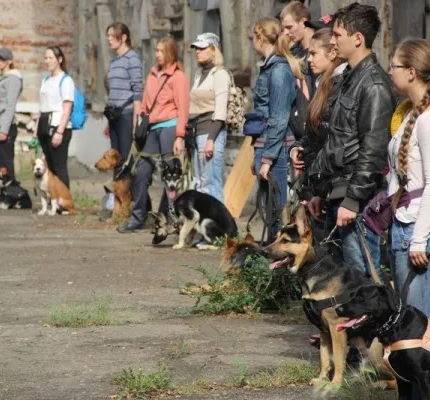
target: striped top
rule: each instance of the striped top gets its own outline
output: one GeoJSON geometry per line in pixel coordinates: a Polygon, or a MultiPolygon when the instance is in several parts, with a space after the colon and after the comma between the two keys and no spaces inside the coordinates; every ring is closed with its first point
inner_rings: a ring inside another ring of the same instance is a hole
{"type": "MultiPolygon", "coordinates": [[[[138,55],[134,50],[129,50],[121,56],[112,59],[107,77],[107,81],[109,90],[109,94],[107,104],[111,106],[121,107],[126,101],[132,98],[139,101],[142,99],[143,89],[143,85],[142,64],[138,55]]],[[[133,110],[133,104],[131,103],[123,109],[128,110],[133,110]]]]}

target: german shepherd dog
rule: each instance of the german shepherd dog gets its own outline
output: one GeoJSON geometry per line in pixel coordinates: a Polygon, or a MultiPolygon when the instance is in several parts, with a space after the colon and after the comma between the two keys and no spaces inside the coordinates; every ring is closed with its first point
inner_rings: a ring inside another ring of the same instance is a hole
{"type": "Polygon", "coordinates": [[[360,287],[350,294],[349,300],[335,307],[338,316],[348,318],[348,322],[338,325],[337,329],[342,330],[349,328],[365,328],[374,334],[388,351],[385,359],[396,373],[396,377],[399,399],[404,400],[413,398],[413,388],[412,383],[418,385],[422,399],[430,399],[430,322],[425,314],[412,306],[403,306],[395,292],[389,287],[369,284],[360,287]]]}
{"type": "MultiPolygon", "coordinates": [[[[201,233],[206,243],[199,243],[196,247],[202,250],[217,249],[213,244],[217,237],[233,237],[237,235],[238,230],[235,220],[225,206],[218,200],[210,195],[193,190],[188,190],[175,199],[173,203],[174,213],[179,225],[179,240],[178,244],[174,245],[172,249],[182,249],[187,245],[191,245],[195,232],[201,233]]],[[[168,236],[168,231],[166,227],[167,219],[163,214],[157,213],[153,213],[155,220],[155,234],[152,243],[157,244],[164,240],[168,236]]]]}
{"type": "MultiPolygon", "coordinates": [[[[331,358],[333,358],[334,372],[331,385],[338,388],[342,385],[345,369],[348,338],[363,337],[362,333],[349,328],[347,336],[347,331],[338,331],[337,325],[347,322],[346,318],[337,316],[334,307],[336,300],[344,294],[360,286],[371,282],[357,268],[345,264],[337,257],[333,255],[325,248],[321,246],[313,247],[313,235],[308,223],[304,206],[300,206],[293,221],[290,220],[290,212],[288,204],[283,211],[283,226],[273,243],[266,247],[269,258],[274,260],[270,266],[271,270],[283,267],[289,268],[292,273],[296,273],[300,279],[302,287],[302,295],[304,310],[310,322],[320,329],[321,334],[320,355],[320,371],[319,376],[311,381],[311,385],[317,385],[327,378],[331,370],[331,358]]],[[[357,345],[364,350],[363,340],[357,340],[357,345]]],[[[383,360],[376,358],[375,362],[379,365],[383,360]]],[[[380,346],[380,358],[383,350],[380,346]]]]}

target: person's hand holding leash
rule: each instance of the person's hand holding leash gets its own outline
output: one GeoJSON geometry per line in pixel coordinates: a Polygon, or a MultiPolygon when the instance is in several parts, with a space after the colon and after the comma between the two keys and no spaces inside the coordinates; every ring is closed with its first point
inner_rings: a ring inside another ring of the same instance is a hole
{"type": "Polygon", "coordinates": [[[292,149],[291,154],[291,159],[295,170],[302,171],[304,168],[304,161],[300,159],[299,155],[304,149],[301,147],[296,147],[292,149]]]}
{"type": "Polygon", "coordinates": [[[414,267],[419,267],[423,268],[427,267],[429,260],[428,262],[428,257],[426,252],[416,251],[409,251],[409,256],[411,263],[414,267]]]}
{"type": "Polygon", "coordinates": [[[338,208],[337,219],[336,225],[341,227],[346,226],[350,223],[354,222],[357,216],[357,213],[343,207],[338,208]]]}
{"type": "Polygon", "coordinates": [[[6,133],[0,133],[0,142],[4,142],[7,141],[8,136],[7,135],[6,133]]]}
{"type": "Polygon", "coordinates": [[[315,196],[309,201],[308,206],[309,211],[313,218],[314,218],[319,221],[321,221],[321,217],[320,219],[322,209],[323,199],[319,197],[315,196]]]}
{"type": "Polygon", "coordinates": [[[205,149],[204,147],[204,152],[206,160],[208,160],[213,157],[214,147],[214,140],[212,139],[208,139],[206,142],[205,149]]]}
{"type": "Polygon", "coordinates": [[[268,180],[268,175],[271,166],[269,164],[263,163],[261,166],[259,173],[261,177],[265,180],[268,180]]]}
{"type": "Polygon", "coordinates": [[[173,150],[174,155],[176,156],[180,156],[181,154],[186,152],[186,150],[184,144],[184,139],[181,137],[177,137],[174,143],[173,150]]]}
{"type": "Polygon", "coordinates": [[[57,132],[55,132],[52,138],[52,140],[51,142],[53,147],[56,148],[60,146],[62,142],[63,138],[63,135],[57,132]]]}

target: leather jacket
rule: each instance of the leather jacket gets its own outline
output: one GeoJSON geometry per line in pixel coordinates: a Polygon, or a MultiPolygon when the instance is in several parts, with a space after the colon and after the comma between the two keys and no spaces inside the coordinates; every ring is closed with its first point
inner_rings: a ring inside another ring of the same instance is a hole
{"type": "Polygon", "coordinates": [[[361,211],[367,202],[383,184],[383,171],[387,158],[387,148],[390,137],[390,121],[396,105],[396,101],[388,75],[377,62],[376,56],[372,53],[360,62],[354,69],[346,68],[344,72],[339,94],[330,117],[330,128],[326,142],[310,168],[309,175],[311,183],[314,188],[314,194],[329,200],[342,199],[341,206],[357,213],[361,211]]]}

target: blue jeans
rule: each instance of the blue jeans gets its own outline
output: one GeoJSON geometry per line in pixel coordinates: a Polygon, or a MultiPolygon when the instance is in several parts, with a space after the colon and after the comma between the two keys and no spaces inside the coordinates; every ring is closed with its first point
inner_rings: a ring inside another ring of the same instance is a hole
{"type": "Polygon", "coordinates": [[[222,130],[218,135],[214,143],[214,152],[212,157],[207,161],[203,152],[205,147],[208,136],[208,134],[199,135],[196,137],[197,147],[197,157],[195,150],[193,156],[193,167],[196,180],[196,189],[201,192],[211,195],[223,203],[224,203],[223,184],[224,151],[226,146],[227,136],[226,130],[222,130]]]}
{"type": "MultiPolygon", "coordinates": [[[[390,234],[391,243],[390,254],[392,275],[393,275],[396,290],[400,295],[402,290],[410,269],[409,254],[410,241],[415,224],[413,223],[406,224],[401,222],[394,218],[390,234]]],[[[410,285],[407,301],[408,304],[414,306],[424,313],[430,319],[430,267],[425,268],[415,269],[418,273],[410,285]]],[[[428,241],[426,251],[430,253],[430,243],[428,241]]]]}
{"type": "MultiPolygon", "coordinates": [[[[277,159],[273,163],[270,170],[271,175],[278,185],[280,193],[280,209],[282,210],[287,201],[288,183],[288,171],[289,155],[286,147],[284,145],[281,149],[277,159]]],[[[262,184],[259,174],[262,163],[262,159],[264,152],[264,148],[254,148],[254,154],[255,170],[257,174],[257,179],[259,186],[262,184]]],[[[273,242],[282,224],[279,218],[273,225],[268,235],[268,239],[269,243],[273,242]]]]}
{"type": "MultiPolygon", "coordinates": [[[[382,280],[382,275],[380,267],[380,238],[363,224],[361,214],[358,214],[355,222],[343,227],[339,227],[336,231],[337,237],[341,239],[342,243],[342,256],[346,264],[351,265],[355,267],[366,275],[371,277],[370,269],[360,236],[360,231],[357,225],[359,223],[362,229],[371,254],[372,260],[379,275],[382,280]]],[[[336,224],[338,210],[343,199],[330,201],[327,206],[326,229],[329,234],[336,224]]]]}

